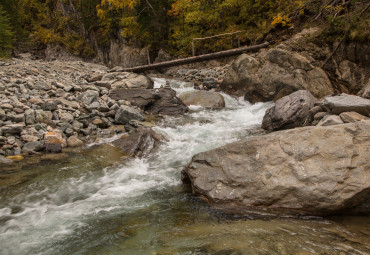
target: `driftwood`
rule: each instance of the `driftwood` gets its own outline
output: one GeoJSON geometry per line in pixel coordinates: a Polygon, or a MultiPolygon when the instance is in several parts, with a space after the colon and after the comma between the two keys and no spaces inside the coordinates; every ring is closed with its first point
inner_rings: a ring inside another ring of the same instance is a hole
{"type": "Polygon", "coordinates": [[[251,46],[247,46],[229,50],[208,54],[181,59],[174,60],[158,63],[153,64],[134,67],[128,68],[124,68],[124,71],[131,72],[141,72],[149,70],[155,70],[163,68],[194,63],[227,57],[240,54],[244,52],[248,52],[255,51],[259,50],[259,49],[268,47],[269,43],[265,41],[265,43],[257,45],[251,46]]]}

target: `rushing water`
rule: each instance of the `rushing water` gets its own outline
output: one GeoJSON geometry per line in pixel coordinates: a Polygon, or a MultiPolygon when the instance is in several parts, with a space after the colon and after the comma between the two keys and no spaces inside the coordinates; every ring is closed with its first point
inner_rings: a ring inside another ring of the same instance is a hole
{"type": "MultiPolygon", "coordinates": [[[[259,103],[254,105],[224,95],[227,108],[220,110],[207,110],[197,107],[190,107],[193,111],[185,117],[167,118],[155,129],[169,139],[156,154],[146,159],[136,159],[122,160],[120,152],[108,145],[102,145],[53,164],[43,163],[25,170],[33,177],[11,187],[0,190],[0,254],[181,254],[360,254],[369,254],[370,221],[368,217],[357,217],[334,219],[299,220],[294,219],[251,220],[222,214],[184,191],[180,181],[180,171],[190,160],[194,154],[220,146],[257,133],[265,111],[271,105],[259,103]]],[[[191,89],[173,81],[178,92],[191,89]]],[[[164,83],[165,79],[155,79],[157,87],[164,83]]]]}

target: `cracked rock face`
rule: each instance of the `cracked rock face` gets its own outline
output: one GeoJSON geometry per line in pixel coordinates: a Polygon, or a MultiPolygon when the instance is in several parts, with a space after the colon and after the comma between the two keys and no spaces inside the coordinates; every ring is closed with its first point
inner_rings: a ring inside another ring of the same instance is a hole
{"type": "Polygon", "coordinates": [[[253,103],[258,102],[275,101],[298,90],[307,90],[317,98],[321,98],[334,92],[333,88],[329,79],[325,72],[320,68],[313,66],[307,58],[297,53],[281,49],[275,48],[260,54],[255,58],[246,54],[240,55],[231,65],[221,85],[221,90],[227,93],[238,96],[244,96],[245,99],[253,103]]]}
{"type": "Polygon", "coordinates": [[[232,206],[235,212],[250,208],[257,209],[267,209],[289,211],[317,215],[322,215],[347,212],[356,207],[360,207],[369,202],[370,190],[370,120],[360,122],[326,127],[307,127],[284,131],[275,132],[267,135],[248,138],[220,148],[198,154],[193,157],[192,161],[182,172],[184,183],[190,183],[193,192],[206,198],[208,202],[232,206]]]}

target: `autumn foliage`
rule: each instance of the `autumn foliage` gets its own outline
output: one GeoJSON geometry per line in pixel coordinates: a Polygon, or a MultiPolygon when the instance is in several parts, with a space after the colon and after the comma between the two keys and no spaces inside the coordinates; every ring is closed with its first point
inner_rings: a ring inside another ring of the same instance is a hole
{"type": "MultiPolygon", "coordinates": [[[[9,51],[16,39],[16,46],[27,42],[33,45],[44,46],[48,44],[60,44],[73,53],[85,57],[93,57],[97,49],[109,50],[111,40],[117,40],[136,47],[149,47],[150,51],[155,53],[161,48],[174,55],[190,55],[192,38],[202,37],[237,31],[245,31],[240,35],[242,44],[253,44],[259,41],[269,31],[274,28],[287,29],[293,25],[294,20],[304,17],[308,13],[312,15],[322,10],[326,17],[332,15],[332,20],[328,19],[331,25],[338,23],[335,28],[342,26],[338,17],[345,11],[343,7],[333,6],[322,7],[328,1],[318,0],[3,0],[0,4],[4,9],[4,15],[0,19],[0,33],[5,33],[0,44],[0,50],[9,51]]],[[[205,53],[235,47],[236,39],[231,36],[205,41],[197,42],[197,53],[205,53]]],[[[356,31],[350,34],[367,38],[366,34],[356,31]]]]}

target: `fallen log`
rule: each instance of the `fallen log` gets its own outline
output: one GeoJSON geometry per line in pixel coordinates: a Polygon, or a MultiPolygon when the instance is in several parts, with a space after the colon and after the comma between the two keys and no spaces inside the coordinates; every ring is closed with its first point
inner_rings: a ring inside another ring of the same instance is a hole
{"type": "Polygon", "coordinates": [[[234,49],[207,54],[203,55],[195,56],[187,58],[168,61],[153,64],[134,67],[128,68],[124,68],[124,71],[129,72],[142,72],[150,70],[155,70],[175,66],[188,64],[205,61],[237,55],[246,52],[256,51],[260,49],[268,47],[269,43],[265,41],[265,43],[257,45],[251,46],[247,46],[234,49]]]}

